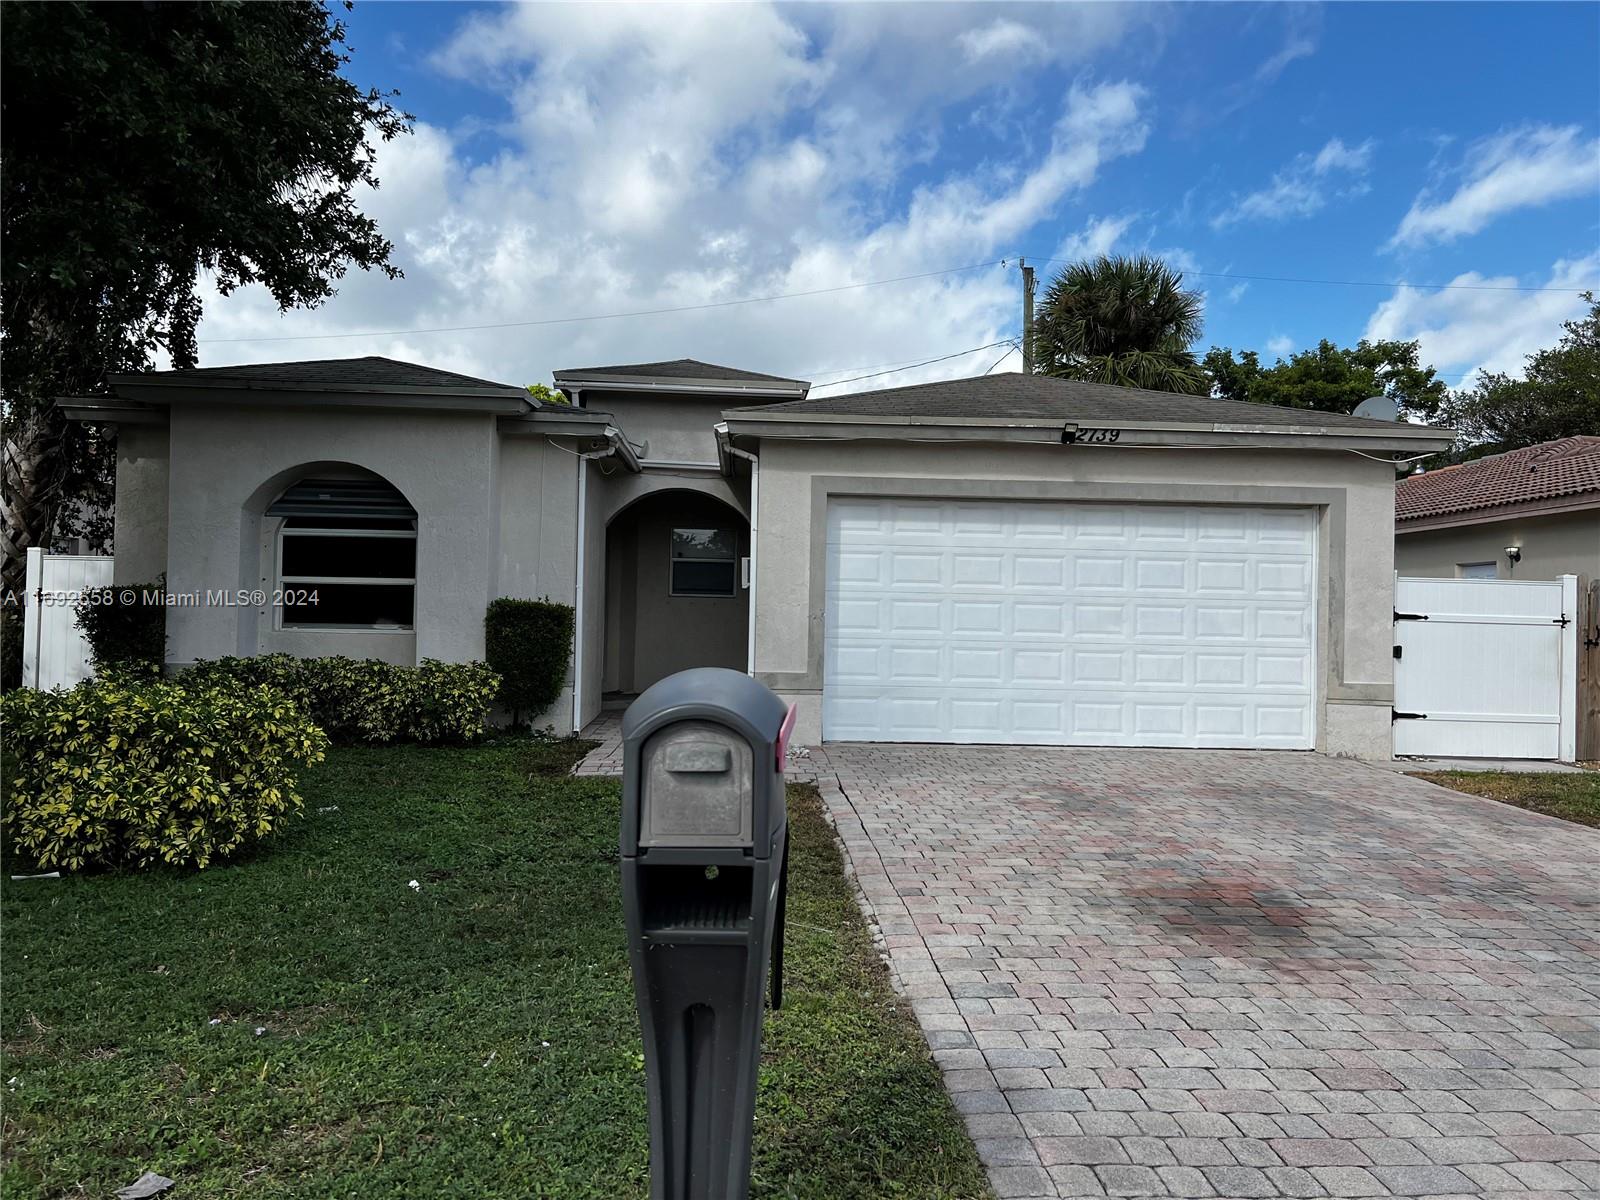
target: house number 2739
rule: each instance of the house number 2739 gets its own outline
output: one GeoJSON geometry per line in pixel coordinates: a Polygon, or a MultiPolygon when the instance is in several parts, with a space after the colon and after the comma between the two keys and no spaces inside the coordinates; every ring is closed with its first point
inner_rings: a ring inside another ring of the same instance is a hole
{"type": "Polygon", "coordinates": [[[1118,441],[1122,431],[1118,429],[1082,429],[1078,430],[1074,440],[1089,443],[1114,443],[1118,441]]]}

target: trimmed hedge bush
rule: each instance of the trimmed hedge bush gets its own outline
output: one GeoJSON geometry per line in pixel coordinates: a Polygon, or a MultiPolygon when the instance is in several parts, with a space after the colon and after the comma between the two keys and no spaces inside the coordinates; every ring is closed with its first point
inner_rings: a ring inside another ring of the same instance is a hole
{"type": "Polygon", "coordinates": [[[457,743],[475,741],[488,733],[488,713],[500,684],[499,676],[483,662],[455,664],[426,660],[417,668],[398,666],[378,660],[356,660],[345,657],[304,658],[279,653],[247,658],[231,657],[197,662],[179,677],[188,684],[210,687],[270,687],[291,699],[338,744],[380,744],[405,741],[424,743],[457,743]]]}
{"type": "Polygon", "coordinates": [[[485,621],[486,659],[502,678],[498,700],[512,710],[514,724],[519,724],[524,710],[531,717],[548,709],[559,696],[567,675],[573,646],[574,612],[572,606],[551,601],[501,598],[488,604],[485,621]]]}
{"type": "Polygon", "coordinates": [[[155,583],[88,589],[77,601],[74,610],[77,625],[89,643],[92,661],[98,673],[110,669],[153,677],[161,674],[166,655],[165,581],[159,580],[155,583]]]}
{"type": "Polygon", "coordinates": [[[229,691],[115,677],[88,681],[69,691],[16,690],[0,700],[14,772],[8,783],[3,820],[19,849],[47,869],[77,870],[89,866],[173,864],[200,868],[274,832],[304,805],[295,789],[299,767],[321,760],[328,740],[286,697],[261,687],[229,691]]]}

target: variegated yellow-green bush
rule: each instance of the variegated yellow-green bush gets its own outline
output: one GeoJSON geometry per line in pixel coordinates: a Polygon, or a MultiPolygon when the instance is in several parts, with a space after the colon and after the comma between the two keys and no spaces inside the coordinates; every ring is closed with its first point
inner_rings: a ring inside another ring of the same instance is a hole
{"type": "Polygon", "coordinates": [[[299,768],[322,759],[328,738],[289,698],[264,686],[226,690],[115,677],[89,681],[70,691],[15,690],[0,699],[7,753],[14,767],[4,797],[4,820],[18,849],[46,869],[78,870],[88,866],[168,864],[201,868],[271,834],[304,806],[296,787],[299,768]]]}
{"type": "Polygon", "coordinates": [[[345,657],[303,658],[278,653],[245,658],[230,657],[196,662],[178,678],[187,686],[231,689],[265,685],[295,701],[336,744],[383,744],[408,741],[426,744],[472,742],[487,735],[489,710],[500,687],[500,676],[483,662],[446,663],[426,658],[419,667],[400,666],[377,660],[356,660],[345,657]]]}

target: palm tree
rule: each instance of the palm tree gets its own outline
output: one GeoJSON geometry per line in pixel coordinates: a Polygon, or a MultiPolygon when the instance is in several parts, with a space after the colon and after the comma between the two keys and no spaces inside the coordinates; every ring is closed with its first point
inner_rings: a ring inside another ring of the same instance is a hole
{"type": "Polygon", "coordinates": [[[1157,258],[1141,255],[1136,257],[1106,256],[1069,265],[1051,282],[1034,325],[1034,355],[1038,373],[1062,378],[1197,395],[1209,392],[1209,381],[1189,347],[1201,334],[1203,303],[1200,294],[1182,289],[1182,275],[1157,258]]]}

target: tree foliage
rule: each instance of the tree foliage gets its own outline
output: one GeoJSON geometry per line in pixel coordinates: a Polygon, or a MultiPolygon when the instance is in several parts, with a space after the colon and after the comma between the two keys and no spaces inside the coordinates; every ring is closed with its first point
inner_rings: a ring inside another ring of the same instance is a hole
{"type": "Polygon", "coordinates": [[[1189,348],[1202,332],[1203,301],[1198,293],[1182,289],[1182,275],[1156,257],[1105,256],[1069,265],[1054,278],[1035,317],[1034,340],[1036,371],[1061,378],[1191,394],[1204,394],[1210,382],[1189,348]]]}
{"type": "Polygon", "coordinates": [[[4,542],[6,585],[17,586],[23,551],[71,530],[74,514],[109,509],[111,442],[57,415],[54,397],[100,390],[106,373],[147,368],[161,350],[179,367],[195,364],[202,278],[224,295],[252,282],[264,286],[282,308],[319,305],[351,264],[395,275],[390,244],[354,202],[357,185],[377,186],[374,143],[407,131],[411,117],[391,106],[391,94],[360,88],[340,73],[348,58],[345,26],[315,0],[253,4],[221,0],[206,4],[18,3],[6,7],[0,152],[0,331],[4,346],[4,542]]]}
{"type": "Polygon", "coordinates": [[[1583,294],[1589,310],[1583,317],[1563,323],[1563,335],[1557,345],[1528,356],[1523,379],[1514,378],[1504,373],[1479,373],[1473,387],[1455,395],[1447,406],[1445,423],[1455,426],[1465,445],[1462,458],[1501,452],[1573,435],[1600,435],[1600,303],[1590,291],[1583,294]]]}
{"type": "Polygon", "coordinates": [[[1394,401],[1406,415],[1425,421],[1436,420],[1447,397],[1446,384],[1435,376],[1433,367],[1420,364],[1418,342],[1360,340],[1354,348],[1343,348],[1324,338],[1318,345],[1264,367],[1255,351],[1243,351],[1237,358],[1229,347],[1213,347],[1202,361],[1216,395],[1228,399],[1348,414],[1364,399],[1382,394],[1394,401]]]}

